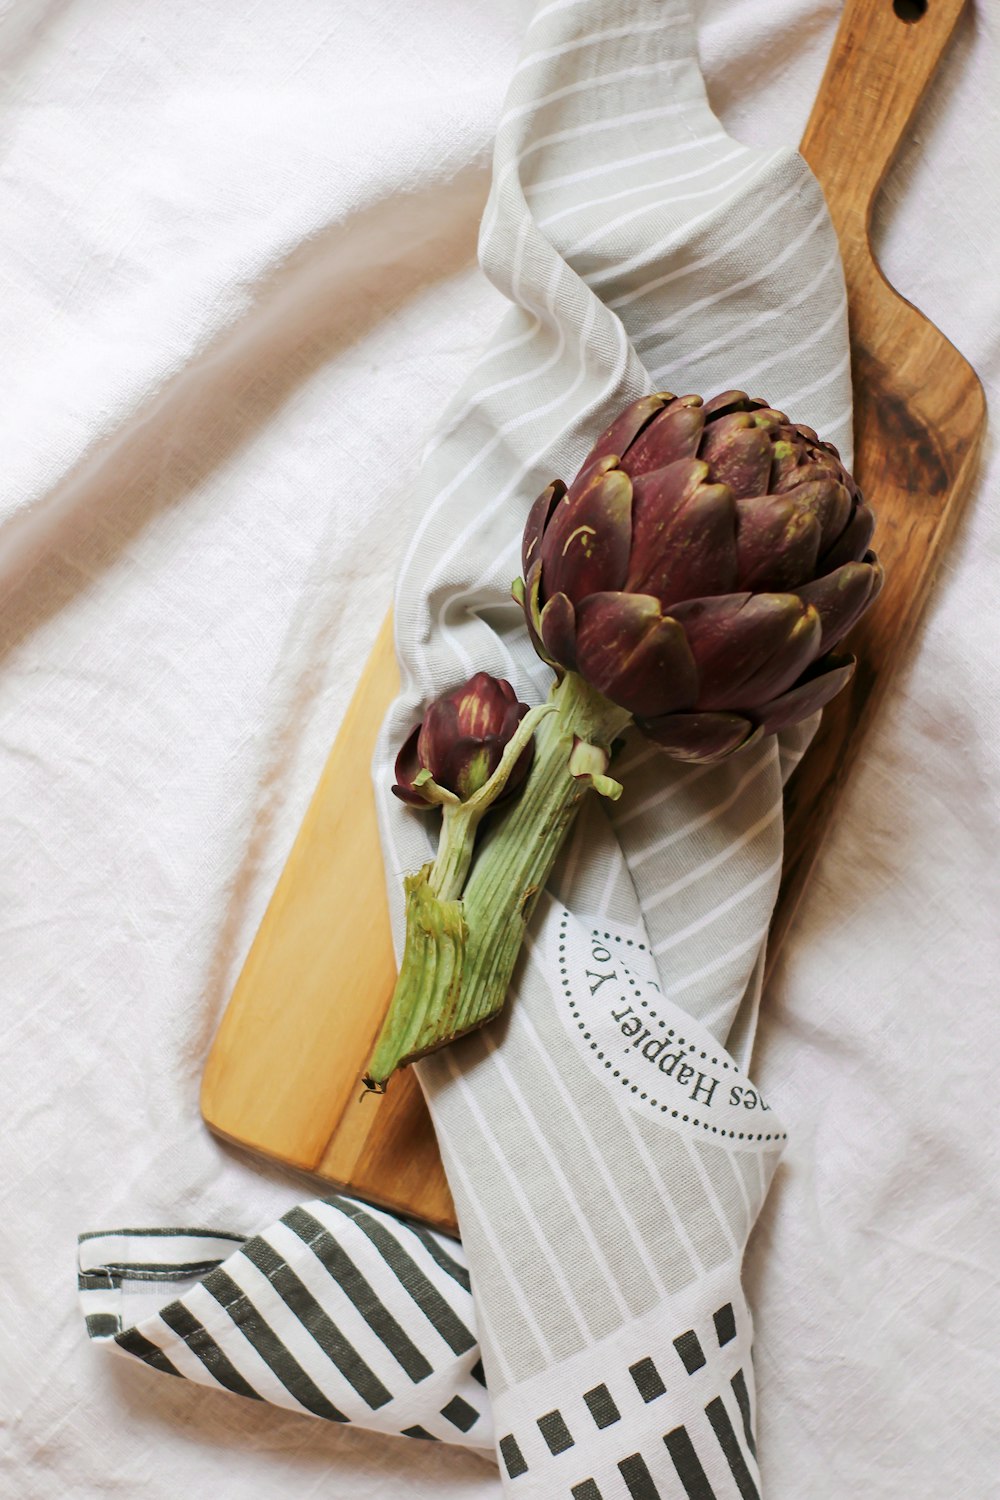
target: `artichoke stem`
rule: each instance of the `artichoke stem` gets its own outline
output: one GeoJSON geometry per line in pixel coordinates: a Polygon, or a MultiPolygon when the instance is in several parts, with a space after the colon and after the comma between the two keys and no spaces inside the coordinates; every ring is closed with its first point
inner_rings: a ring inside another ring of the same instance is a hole
{"type": "Polygon", "coordinates": [[[550,699],[557,712],[541,723],[536,734],[535,763],[521,795],[482,842],[464,889],[463,908],[469,933],[462,979],[462,1012],[477,1027],[496,1014],[502,1007],[538,894],[545,886],[557,856],[582,801],[597,779],[587,770],[579,774],[580,744],[593,746],[606,765],[612,741],[624,730],[632,717],[583,681],[576,673],[567,672],[550,699]]]}
{"type": "Polygon", "coordinates": [[[392,999],[364,1080],[366,1090],[384,1094],[388,1080],[396,1068],[437,1047],[456,1024],[467,931],[460,901],[440,899],[431,888],[431,867],[428,863],[417,874],[406,878],[406,931],[403,957],[392,999]]]}
{"type": "Polygon", "coordinates": [[[429,886],[434,895],[441,900],[456,900],[460,897],[472,859],[477,826],[482,814],[463,803],[443,806],[441,831],[437,854],[429,872],[429,886]]]}
{"type": "Polygon", "coordinates": [[[481,1026],[501,1010],[531,914],[581,802],[594,782],[593,774],[574,774],[569,761],[579,743],[595,746],[606,757],[613,739],[625,728],[631,717],[571,672],[554,688],[549,704],[534,712],[535,753],[531,771],[518,797],[500,811],[469,863],[478,815],[470,803],[446,808],[438,860],[407,880],[406,938],[399,978],[365,1081],[366,1087],[382,1093],[393,1071],[481,1026]]]}

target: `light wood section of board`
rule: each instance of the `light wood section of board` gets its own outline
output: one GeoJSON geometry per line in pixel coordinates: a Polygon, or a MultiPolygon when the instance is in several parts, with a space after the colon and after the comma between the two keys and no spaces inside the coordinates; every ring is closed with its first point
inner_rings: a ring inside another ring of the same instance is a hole
{"type": "MultiPolygon", "coordinates": [[[[801,149],[825,191],[841,244],[848,290],[855,398],[856,476],[878,515],[876,545],[888,573],[884,595],[848,643],[860,660],[850,687],[826,710],[821,731],[787,790],[784,878],[771,932],[769,966],[781,946],[864,732],[914,628],[971,482],[985,417],[985,402],[975,373],[945,337],[886,283],[872,256],[868,233],[873,198],[962,9],[962,0],[932,0],[921,20],[908,25],[896,15],[891,0],[849,0],[801,149]]],[[[377,733],[399,683],[388,618],[370,658],[215,1040],[205,1071],[201,1108],[212,1128],[237,1143],[312,1172],[385,1206],[454,1230],[454,1211],[427,1113],[411,1071],[397,1078],[384,1098],[361,1097],[360,1079],[389,1001],[395,972],[369,768],[377,733]]]]}
{"type": "Polygon", "coordinates": [[[363,1092],[360,1078],[389,1002],[396,973],[370,768],[380,724],[400,685],[388,616],[378,637],[222,1021],[206,1065],[201,1100],[203,1116],[215,1131],[236,1143],[332,1181],[396,1211],[413,1213],[444,1228],[455,1228],[454,1212],[429,1115],[412,1070],[400,1075],[385,1097],[363,1092]]]}

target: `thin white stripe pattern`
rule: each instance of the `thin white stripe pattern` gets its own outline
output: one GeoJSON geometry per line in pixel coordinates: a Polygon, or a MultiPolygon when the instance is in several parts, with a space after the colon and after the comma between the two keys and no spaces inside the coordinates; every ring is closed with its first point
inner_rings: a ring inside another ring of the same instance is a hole
{"type": "MultiPolygon", "coordinates": [[[[826,220],[825,209],[821,208],[798,235],[765,264],[746,277],[728,282],[722,290],[707,297],[688,301],[668,319],[645,330],[637,340],[637,344],[647,343],[656,334],[672,331],[678,318],[686,318],[763,281],[800,250],[826,220]]],[[[761,213],[761,217],[749,229],[734,237],[716,252],[661,276],[634,291],[613,300],[610,305],[618,310],[654,290],[660,290],[666,285],[711,266],[742,245],[750,233],[756,232],[800,190],[801,184],[795,183],[785,193],[778,196],[761,213]]],[[[669,248],[670,240],[664,242],[663,248],[669,248]]]]}
{"type": "MultiPolygon", "coordinates": [[[[543,445],[523,464],[517,467],[491,507],[472,521],[455,539],[436,563],[430,582],[432,586],[449,561],[463,552],[473,532],[505,505],[528,470],[535,468],[548,446],[543,445]]],[[[503,428],[495,443],[486,445],[491,450],[510,431],[533,422],[570,402],[584,381],[586,373],[586,345],[594,319],[595,305],[591,300],[586,306],[580,333],[580,368],[571,385],[548,402],[525,413],[503,428]]],[[[471,593],[474,598],[480,589],[474,585],[471,591],[456,591],[439,606],[436,618],[443,638],[448,639],[467,672],[474,670],[471,658],[459,648],[447,625],[446,613],[454,604],[462,602],[471,593]]],[[[620,372],[615,370],[608,385],[616,383],[616,375],[620,380],[620,372]]],[[[478,465],[478,459],[467,466],[468,474],[478,465]]],[[[622,343],[622,365],[625,361],[626,346],[622,343]]]]}
{"type": "Polygon", "coordinates": [[[596,910],[598,916],[602,918],[607,915],[614,890],[622,879],[625,871],[625,862],[620,850],[615,848],[615,858],[609,858],[606,878],[599,897],[596,910]]]}
{"type": "Polygon", "coordinates": [[[529,52],[521,58],[515,70],[515,77],[525,70],[542,62],[546,62],[603,42],[656,33],[663,29],[663,22],[656,20],[643,25],[620,27],[593,33],[587,36],[575,38],[556,47],[529,52]]]}
{"type": "MultiPolygon", "coordinates": [[[[646,125],[676,117],[686,112],[689,107],[685,100],[666,105],[659,105],[606,119],[571,126],[532,141],[506,165],[497,179],[496,186],[501,191],[527,159],[548,147],[578,141],[606,132],[618,130],[624,125],[646,125]]],[[[499,207],[484,221],[482,240],[488,242],[499,220],[499,207]]],[[[498,190],[495,201],[499,202],[500,194],[498,190]]]]}
{"type": "Polygon", "coordinates": [[[700,933],[730,911],[748,896],[777,878],[780,873],[782,862],[779,858],[732,894],[695,920],[654,945],[654,952],[659,955],[674,948],[700,933]]]}
{"type": "MultiPolygon", "coordinates": [[[[602,238],[617,232],[626,225],[643,216],[662,212],[662,200],[655,200],[638,206],[627,213],[600,225],[588,235],[574,243],[568,251],[569,257],[574,257],[589,249],[602,238]]],[[[720,192],[729,190],[755,170],[757,163],[752,161],[730,177],[712,187],[670,196],[672,205],[700,200],[709,197],[717,197],[720,192]]],[[[650,188],[655,190],[660,184],[651,184],[650,188]]],[[[693,226],[702,221],[694,219],[693,226]]]]}
{"type": "MultiPolygon", "coordinates": [[[[847,310],[846,296],[842,296],[827,319],[802,340],[772,352],[752,366],[740,370],[735,376],[739,388],[746,388],[765,370],[770,368],[780,360],[792,361],[836,328],[846,324],[847,310]]],[[[781,398],[793,407],[798,400],[818,387],[814,385],[800,388],[796,391],[781,398]]]]}
{"type": "MultiPolygon", "coordinates": [[[[769,307],[752,318],[742,320],[737,328],[742,340],[749,334],[786,317],[788,313],[801,306],[818,293],[821,286],[833,270],[839,270],[839,256],[833,254],[805,286],[796,287],[794,294],[769,307]]],[[[728,333],[705,343],[700,350],[702,357],[707,357],[729,346],[732,337],[728,333]]],[[[665,369],[655,370],[651,372],[654,379],[665,373],[665,369]]],[[[748,378],[745,371],[741,379],[748,378]]]]}
{"type": "MultiPolygon", "coordinates": [[[[515,1174],[508,1174],[506,1179],[510,1190],[533,1237],[533,1241],[559,1289],[568,1312],[585,1346],[592,1341],[585,1314],[580,1307],[568,1276],[567,1269],[561,1262],[539,1221],[522,1185],[515,1174]]],[[[492,1171],[503,1174],[505,1165],[503,1156],[498,1154],[490,1123],[486,1119],[474,1095],[451,1053],[446,1048],[442,1055],[464,1100],[466,1108],[480,1130],[482,1139],[493,1159],[492,1171]]]]}
{"type": "MultiPolygon", "coordinates": [[[[584,1145],[620,1215],[628,1233],[632,1249],[662,1296],[667,1294],[660,1271],[648,1251],[619,1190],[614,1177],[592,1137],[589,1126],[566,1088],[527,1011],[522,1007],[514,1010],[513,1025],[523,1030],[531,1046],[566,1106],[568,1115],[579,1132],[579,1139],[584,1145]]],[[[534,944],[529,939],[526,945],[535,963],[540,961],[534,944]]]]}
{"type": "Polygon", "coordinates": [[[743,1244],[736,1239],[727,1215],[717,1195],[713,1181],[698,1150],[688,1141],[684,1140],[681,1144],[682,1155],[688,1168],[700,1183],[707,1199],[713,1206],[723,1237],[727,1241],[734,1256],[738,1257],[742,1256],[743,1244]]]}
{"type": "Polygon", "coordinates": [[[708,976],[713,975],[726,968],[737,959],[749,954],[756,955],[760,948],[763,935],[760,931],[754,933],[722,954],[717,956],[697,969],[688,971],[683,979],[674,981],[669,988],[670,999],[675,999],[708,976]]]}
{"type": "MultiPolygon", "coordinates": [[[[436,571],[441,571],[457,550],[462,549],[468,539],[468,527],[452,546],[449,552],[445,553],[444,559],[441,559],[436,566],[436,571]]],[[[488,456],[492,449],[488,443],[486,450],[480,450],[473,463],[465,466],[453,482],[453,487],[460,483],[460,481],[465,480],[474,467],[479,462],[488,456]]],[[[520,267],[520,263],[522,263],[523,243],[525,236],[523,225],[519,232],[519,241],[517,245],[516,272],[514,272],[514,278],[519,277],[520,267]]],[[[414,538],[414,542],[403,560],[402,571],[403,576],[405,576],[406,571],[414,553],[421,536],[421,532],[419,528],[417,536],[414,538]]],[[[546,415],[550,408],[542,407],[534,408],[523,416],[521,420],[533,420],[546,415]]],[[[532,372],[532,379],[545,372],[558,358],[562,353],[562,347],[559,347],[556,356],[551,357],[541,368],[536,371],[532,372]]],[[[510,492],[519,480],[523,473],[523,468],[511,482],[511,486],[500,495],[498,504],[501,504],[507,499],[510,492]]],[[[727,290],[717,294],[709,299],[703,299],[702,306],[707,306],[715,300],[720,300],[729,295],[733,288],[727,288],[727,290]]],[[[760,273],[760,277],[767,274],[772,269],[783,260],[784,256],[790,252],[781,252],[781,256],[776,258],[769,266],[765,268],[765,272],[760,273]]],[[[514,384],[518,384],[523,380],[523,376],[519,378],[515,377],[511,380],[501,384],[497,387],[493,387],[493,391],[500,389],[506,389],[514,384]]],[[[511,430],[510,422],[499,431],[495,441],[499,441],[502,437],[506,437],[511,430]]],[[[452,490],[445,487],[444,493],[440,493],[436,498],[436,502],[440,505],[452,490]]],[[[728,249],[733,249],[741,243],[745,236],[740,236],[731,242],[728,249]]],[[[804,234],[810,234],[816,224],[817,220],[813,220],[810,226],[807,226],[807,230],[804,234]]],[[[793,184],[793,186],[779,202],[783,202],[795,188],[797,184],[793,184]]],[[[477,580],[477,586],[481,586],[481,583],[486,582],[486,575],[477,580]]],[[[588,304],[588,321],[592,314],[592,305],[588,304]]],[[[533,466],[539,456],[535,455],[529,466],[533,466]]],[[[549,297],[546,298],[548,304],[550,301],[549,297]]],[[[589,332],[589,325],[585,332],[589,332]]],[[[433,578],[429,581],[433,583],[433,578]]],[[[795,242],[797,246],[799,242],[795,242]]]]}
{"type": "Polygon", "coordinates": [[[603,1268],[606,1280],[607,1295],[616,1306],[624,1319],[628,1316],[628,1309],[615,1280],[615,1273],[594,1235],[593,1230],[580,1206],[560,1164],[552,1143],[548,1141],[527,1100],[488,1030],[484,1034],[484,1044],[494,1057],[498,1073],[505,1083],[509,1094],[528,1131],[540,1149],[548,1167],[552,1172],[580,1234],[594,1258],[603,1268]]]}
{"type": "Polygon", "coordinates": [[[687,838],[727,812],[742,796],[750,785],[763,773],[771,769],[771,757],[767,752],[758,754],[757,758],[722,799],[707,810],[698,814],[646,846],[641,852],[637,851],[633,853],[631,864],[633,870],[658,854],[687,838]]]}
{"type": "Polygon", "coordinates": [[[742,1172],[730,1162],[733,1177],[736,1183],[742,1203],[746,1212],[746,1221],[748,1226],[752,1225],[756,1217],[756,1206],[751,1201],[742,1172]]]}
{"type": "MultiPolygon", "coordinates": [[[[630,168],[656,160],[688,153],[725,140],[730,147],[733,143],[720,131],[714,131],[700,137],[696,136],[667,146],[625,157],[621,157],[550,178],[534,180],[525,184],[523,189],[526,199],[547,191],[551,191],[615,172],[625,174],[630,168]]],[[[568,205],[567,212],[576,212],[576,205],[568,205]]]]}
{"type": "MultiPolygon", "coordinates": [[[[655,809],[662,809],[663,804],[688,791],[694,783],[711,775],[711,764],[694,766],[676,780],[637,803],[631,801],[622,806],[620,812],[617,807],[612,815],[616,831],[620,832],[625,825],[655,809]]],[[[662,753],[654,747],[627,765],[620,767],[623,777],[650,758],[662,753]]]]}
{"type": "MultiPolygon", "coordinates": [[[[463,1231],[468,1238],[481,1241],[489,1247],[499,1280],[503,1282],[504,1295],[513,1304],[524,1321],[539,1351],[552,1360],[552,1350],[518,1279],[513,1273],[501,1239],[496,1228],[479,1207],[476,1190],[462,1159],[453,1149],[450,1139],[442,1142],[442,1150],[452,1191],[461,1194],[463,1205],[463,1231]]],[[[478,1315],[484,1338],[489,1344],[492,1357],[497,1363],[501,1378],[506,1386],[515,1384],[519,1373],[514,1369],[504,1339],[497,1337],[493,1326],[491,1309],[496,1305],[496,1283],[492,1282],[495,1296],[485,1304],[478,1303],[478,1315]]],[[[484,1274],[486,1265],[481,1261],[484,1274]]]]}
{"type": "Polygon", "coordinates": [[[773,804],[767,813],[736,838],[709,858],[688,869],[683,876],[660,888],[655,897],[647,902],[645,910],[646,916],[657,905],[664,903],[692,885],[708,876],[733,859],[733,857],[779,819],[783,803],[779,800],[773,804]]]}
{"type": "MultiPolygon", "coordinates": [[[[810,347],[838,324],[846,325],[846,298],[842,298],[824,324],[799,343],[772,355],[751,368],[734,373],[733,380],[738,389],[744,387],[754,375],[779,359],[790,359],[810,347]]],[[[849,363],[849,355],[845,355],[835,368],[820,379],[789,393],[776,395],[775,404],[793,409],[798,400],[822,388],[845,371],[849,363]]],[[[519,539],[515,536],[501,554],[467,591],[453,596],[453,602],[472,598],[496,576],[497,568],[514,556],[519,546],[519,539]]],[[[828,424],[825,430],[834,431],[851,413],[850,407],[832,423],[828,424]]],[[[488,393],[522,382],[516,377],[493,388],[488,393]]],[[[781,305],[781,311],[790,308],[798,298],[781,305]]],[[[667,374],[666,370],[653,372],[657,376],[667,374]]],[[[500,499],[505,500],[510,492],[504,491],[500,499]]],[[[463,663],[467,665],[467,659],[463,652],[463,663]]],[[[736,332],[742,331],[737,324],[736,332]]],[[[443,615],[438,618],[443,624],[443,615]]]]}
{"type": "Polygon", "coordinates": [[[630,82],[649,74],[660,75],[674,72],[685,64],[674,61],[658,61],[650,63],[634,65],[615,71],[579,80],[539,97],[532,98],[528,103],[514,107],[503,114],[498,125],[498,131],[502,131],[506,126],[559,100],[586,92],[588,96],[595,89],[614,83],[630,82]]]}
{"type": "MultiPolygon", "coordinates": [[[[821,326],[800,343],[773,354],[753,367],[733,373],[732,379],[737,388],[743,388],[751,378],[778,359],[792,359],[834,328],[838,323],[846,326],[846,297],[841,297],[832,314],[821,326]]],[[[514,556],[519,546],[519,539],[515,536],[487,572],[477,578],[471,589],[454,598],[471,598],[495,576],[498,566],[514,556]]],[[[849,359],[846,355],[835,369],[819,381],[783,396],[777,401],[777,405],[787,405],[794,409],[795,403],[801,398],[820,388],[846,369],[849,359]]],[[[802,292],[780,306],[776,313],[788,311],[802,300],[802,292]]],[[[517,376],[489,389],[483,394],[492,394],[499,389],[520,383],[517,376]]],[[[849,407],[827,430],[833,430],[851,412],[849,407]]],[[[736,325],[732,333],[740,334],[746,331],[741,325],[736,325]]],[[[655,378],[667,374],[667,370],[654,371],[655,378]]],[[[719,298],[707,299],[705,305],[726,295],[721,293],[719,298]]],[[[832,259],[827,268],[840,262],[832,259]]],[[[725,340],[719,339],[716,347],[721,347],[725,340]]],[[[757,319],[758,325],[764,320],[757,319]]]]}
{"type": "MultiPolygon", "coordinates": [[[[545,230],[567,218],[637,194],[657,191],[704,176],[719,169],[724,164],[747,155],[747,148],[738,147],[716,159],[703,163],[695,169],[652,182],[644,181],[607,195],[578,204],[574,203],[560,211],[537,220],[539,229],[545,230]]],[[[709,191],[719,191],[717,186],[709,191]]],[[[675,196],[674,202],[679,201],[675,196]]]]}
{"type": "MultiPolygon", "coordinates": [[[[487,443],[470,457],[463,466],[435,497],[435,502],[416,531],[401,564],[401,575],[404,579],[417,553],[425,532],[437,517],[445,501],[507,437],[538,416],[543,416],[560,405],[564,397],[557,395],[544,405],[513,416],[501,426],[487,443]]],[[[543,373],[558,363],[565,346],[565,330],[561,324],[558,329],[556,351],[546,359],[542,366],[532,371],[532,378],[543,373]]],[[[562,272],[562,267],[557,264],[552,271],[552,283],[548,295],[553,296],[562,272]]],[[[475,520],[462,534],[452,551],[461,550],[461,545],[476,524],[475,520]]],[[[516,378],[499,386],[500,391],[521,382],[516,378]]],[[[503,502],[497,500],[495,507],[503,502]]]]}

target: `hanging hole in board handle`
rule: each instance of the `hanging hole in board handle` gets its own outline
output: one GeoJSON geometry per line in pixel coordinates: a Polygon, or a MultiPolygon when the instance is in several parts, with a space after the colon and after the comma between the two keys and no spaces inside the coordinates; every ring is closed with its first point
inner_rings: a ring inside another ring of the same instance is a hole
{"type": "Polygon", "coordinates": [[[927,12],[928,6],[928,0],[893,0],[893,9],[896,16],[906,24],[912,24],[921,20],[927,12]]]}

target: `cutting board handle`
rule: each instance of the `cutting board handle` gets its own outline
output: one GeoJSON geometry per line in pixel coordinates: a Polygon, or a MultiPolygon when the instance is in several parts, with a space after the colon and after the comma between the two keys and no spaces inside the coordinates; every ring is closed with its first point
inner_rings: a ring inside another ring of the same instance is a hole
{"type": "Polygon", "coordinates": [[[911,118],[944,51],[966,0],[846,0],[841,22],[800,149],[821,184],[845,253],[853,241],[865,247],[872,203],[911,118]]]}

